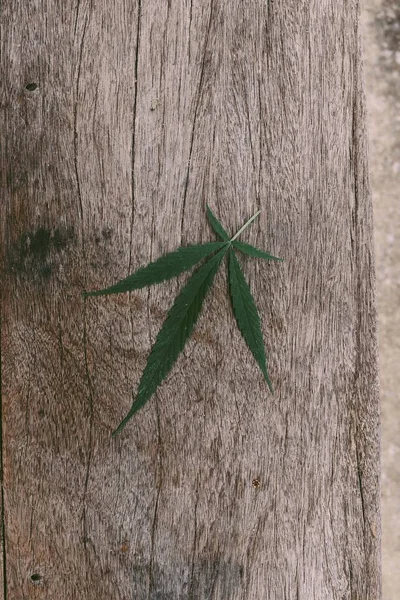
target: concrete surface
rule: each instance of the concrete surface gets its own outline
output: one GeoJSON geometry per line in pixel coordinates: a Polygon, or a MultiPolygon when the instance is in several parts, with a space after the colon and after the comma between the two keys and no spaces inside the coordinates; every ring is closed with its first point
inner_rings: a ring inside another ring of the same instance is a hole
{"type": "Polygon", "coordinates": [[[364,57],[364,70],[366,79],[370,157],[370,170],[374,207],[379,339],[380,347],[380,367],[382,422],[382,510],[383,600],[399,600],[400,596],[400,367],[400,4],[399,0],[365,0],[362,4],[362,14],[364,57]]]}

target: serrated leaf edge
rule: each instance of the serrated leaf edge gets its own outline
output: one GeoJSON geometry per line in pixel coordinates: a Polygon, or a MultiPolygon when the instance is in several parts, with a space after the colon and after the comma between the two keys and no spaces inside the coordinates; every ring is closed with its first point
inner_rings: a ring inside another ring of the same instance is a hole
{"type": "Polygon", "coordinates": [[[225,229],[207,204],[206,207],[207,216],[210,224],[215,233],[225,242],[231,241],[229,235],[225,229]]]}
{"type": "Polygon", "coordinates": [[[261,327],[261,323],[257,307],[248,284],[245,278],[239,262],[233,249],[229,248],[228,272],[230,295],[233,312],[239,329],[247,345],[258,364],[262,372],[272,394],[273,392],[272,384],[267,369],[266,356],[261,327]],[[250,323],[248,311],[242,295],[236,295],[235,288],[233,284],[233,278],[236,278],[237,287],[240,292],[244,286],[254,312],[256,332],[253,331],[254,324],[250,323]],[[247,327],[245,328],[242,320],[243,316],[247,321],[247,327]],[[254,337],[255,333],[259,335],[259,341],[254,337]],[[250,337],[254,338],[250,344],[249,341],[250,337]],[[238,304],[242,305],[240,311],[238,304]]]}
{"type": "Polygon", "coordinates": [[[270,260],[282,262],[285,259],[276,257],[256,247],[244,242],[239,241],[235,241],[231,243],[234,248],[242,253],[255,258],[262,258],[266,260],[270,260]]]}
{"type": "Polygon", "coordinates": [[[84,292],[84,297],[102,296],[107,295],[130,292],[148,286],[158,284],[176,277],[189,270],[215,252],[221,249],[225,242],[210,242],[208,243],[181,247],[177,250],[163,255],[154,261],[140,268],[130,275],[113,285],[103,289],[94,291],[84,292]],[[166,275],[164,270],[175,261],[177,267],[173,272],[166,275]],[[202,251],[190,261],[190,255],[199,250],[202,249],[202,251]],[[146,274],[149,278],[153,270],[152,279],[146,279],[146,274]]]}
{"type": "Polygon", "coordinates": [[[128,413],[112,434],[114,438],[126,425],[133,416],[153,395],[171,370],[183,348],[188,340],[199,317],[204,300],[212,284],[219,267],[228,249],[229,245],[225,243],[225,247],[220,250],[206,261],[190,278],[176,299],[168,314],[153,346],[148,358],[147,363],[139,383],[137,395],[128,413]],[[161,367],[155,368],[150,362],[159,349],[159,347],[163,347],[163,352],[171,352],[163,338],[166,334],[166,330],[171,324],[176,312],[181,311],[180,303],[190,287],[194,285],[194,281],[203,273],[204,271],[204,278],[199,284],[199,291],[202,285],[207,284],[203,294],[199,296],[197,292],[188,306],[187,310],[195,313],[190,321],[190,325],[180,329],[176,329],[174,333],[181,337],[178,342],[178,351],[157,384],[150,386],[150,391],[146,391],[146,387],[149,387],[148,379],[152,382],[153,370],[159,371],[161,367]]]}

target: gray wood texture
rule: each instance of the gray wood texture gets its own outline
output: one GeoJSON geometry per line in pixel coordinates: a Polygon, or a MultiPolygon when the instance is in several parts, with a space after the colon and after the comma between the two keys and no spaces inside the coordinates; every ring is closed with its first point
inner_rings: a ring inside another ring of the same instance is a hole
{"type": "Polygon", "coordinates": [[[3,519],[6,564],[3,599],[116,600],[378,600],[380,596],[379,427],[371,198],[369,188],[358,6],[357,0],[197,0],[33,1],[5,0],[2,4],[2,196],[0,200],[3,519]],[[205,220],[206,201],[232,233],[259,208],[263,213],[242,238],[286,260],[281,264],[243,258],[242,264],[260,311],[275,395],[271,395],[238,331],[230,307],[224,270],[218,275],[195,332],[165,383],[116,440],[109,434],[127,412],[154,339],[184,278],[132,294],[82,300],[82,290],[104,287],[179,245],[216,239],[205,220]]]}

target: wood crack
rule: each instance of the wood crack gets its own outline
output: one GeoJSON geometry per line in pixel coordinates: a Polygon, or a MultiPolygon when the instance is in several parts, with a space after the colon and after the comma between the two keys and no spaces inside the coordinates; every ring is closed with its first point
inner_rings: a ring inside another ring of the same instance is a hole
{"type": "Polygon", "coordinates": [[[78,205],[80,217],[83,258],[85,259],[85,247],[84,230],[83,207],[80,179],[78,165],[78,132],[77,128],[78,114],[78,100],[80,84],[82,62],[84,45],[84,44],[88,19],[86,16],[83,32],[80,43],[78,63],[78,69],[76,81],[74,106],[73,109],[73,131],[74,163],[74,167],[78,199],[78,205]]]}
{"type": "Polygon", "coordinates": [[[1,499],[0,497],[1,505],[1,534],[2,556],[3,593],[3,600],[7,600],[8,596],[7,583],[7,573],[6,550],[6,530],[4,496],[4,450],[3,427],[3,414],[2,377],[2,366],[3,362],[2,351],[2,343],[3,339],[2,332],[2,312],[3,306],[1,294],[0,295],[0,469],[1,499]]]}
{"type": "Polygon", "coordinates": [[[142,5],[141,0],[138,0],[137,32],[136,39],[136,51],[134,71],[134,80],[135,88],[133,106],[133,129],[131,155],[131,198],[132,206],[130,230],[130,243],[129,266],[128,271],[131,272],[132,260],[132,248],[133,228],[135,209],[135,172],[136,150],[136,136],[137,114],[138,84],[139,58],[141,25],[141,17],[142,5]]]}
{"type": "MultiPolygon", "coordinates": [[[[205,68],[206,56],[212,23],[213,9],[213,0],[211,0],[209,20],[207,30],[204,46],[199,84],[196,96],[196,102],[190,141],[189,154],[186,175],[182,207],[181,228],[181,234],[183,234],[183,228],[185,212],[188,190],[190,169],[192,157],[195,132],[198,115],[198,113],[203,86],[205,68]]],[[[190,39],[189,44],[190,46],[190,39]]]]}
{"type": "Polygon", "coordinates": [[[89,429],[88,452],[84,485],[83,498],[83,512],[82,516],[83,528],[83,542],[86,553],[87,551],[88,534],[87,523],[87,508],[86,503],[87,495],[93,452],[93,431],[94,407],[93,388],[89,369],[87,353],[87,334],[86,311],[86,297],[84,301],[83,318],[83,339],[84,355],[85,371],[89,395],[89,429]]]}
{"type": "Polygon", "coordinates": [[[362,479],[363,479],[362,475],[362,471],[359,453],[357,446],[356,448],[356,455],[357,475],[358,483],[360,494],[361,505],[362,511],[363,523],[364,537],[365,535],[365,528],[366,522],[365,505],[363,487],[362,479]]]}
{"type": "Polygon", "coordinates": [[[192,550],[191,570],[190,579],[188,598],[189,600],[193,600],[194,596],[194,580],[195,560],[197,541],[198,530],[197,529],[197,512],[199,500],[199,485],[197,479],[196,492],[196,498],[194,508],[194,532],[192,550]]]}
{"type": "Polygon", "coordinates": [[[154,568],[155,539],[155,536],[157,528],[159,501],[161,489],[162,488],[158,487],[157,491],[154,511],[152,524],[151,535],[151,541],[149,565],[148,585],[148,589],[147,600],[150,600],[151,596],[151,591],[153,586],[154,568]]]}
{"type": "MultiPolygon", "coordinates": [[[[148,591],[147,600],[150,600],[154,579],[154,566],[155,544],[155,538],[157,527],[159,503],[163,480],[162,444],[159,405],[159,397],[157,392],[154,399],[155,404],[157,427],[157,438],[158,452],[157,450],[158,462],[156,476],[156,487],[157,489],[155,503],[151,532],[150,553],[149,563],[148,586],[148,591]]],[[[150,302],[148,302],[148,313],[149,335],[150,342],[152,344],[150,326],[150,302]]],[[[150,294],[150,289],[148,293],[148,299],[150,294]]]]}

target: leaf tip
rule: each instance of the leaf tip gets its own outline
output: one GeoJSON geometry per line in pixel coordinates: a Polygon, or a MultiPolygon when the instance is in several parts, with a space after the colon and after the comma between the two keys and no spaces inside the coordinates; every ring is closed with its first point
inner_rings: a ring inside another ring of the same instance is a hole
{"type": "Polygon", "coordinates": [[[274,390],[270,379],[268,375],[268,373],[265,378],[269,389],[272,395],[274,395],[274,390]]]}
{"type": "Polygon", "coordinates": [[[127,423],[127,419],[124,419],[112,433],[111,436],[114,439],[118,436],[125,427],[127,423]]]}

